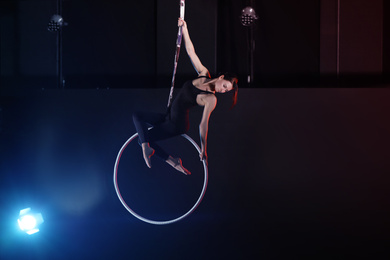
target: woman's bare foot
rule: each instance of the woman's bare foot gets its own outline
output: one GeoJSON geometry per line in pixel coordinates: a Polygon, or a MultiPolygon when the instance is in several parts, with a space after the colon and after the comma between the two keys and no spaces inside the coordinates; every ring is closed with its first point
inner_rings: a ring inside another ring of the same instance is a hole
{"type": "Polygon", "coordinates": [[[169,164],[174,168],[180,172],[181,172],[186,175],[191,175],[191,172],[185,168],[184,167],[182,164],[182,160],[179,158],[173,158],[172,156],[168,156],[170,157],[165,161],[169,164]]]}
{"type": "Polygon", "coordinates": [[[155,151],[154,149],[150,147],[149,143],[145,142],[146,143],[142,143],[142,147],[143,155],[146,165],[150,168],[151,168],[151,158],[153,155],[155,151]]]}

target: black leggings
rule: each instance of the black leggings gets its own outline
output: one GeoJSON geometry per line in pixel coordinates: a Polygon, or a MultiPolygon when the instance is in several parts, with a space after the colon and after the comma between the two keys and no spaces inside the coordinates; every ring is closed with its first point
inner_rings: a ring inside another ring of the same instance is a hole
{"type": "Polygon", "coordinates": [[[135,112],[133,115],[133,121],[137,131],[139,138],[139,145],[146,142],[150,143],[151,147],[155,150],[155,154],[161,159],[166,160],[169,158],[169,154],[165,152],[162,148],[154,142],[177,136],[185,133],[185,129],[178,124],[168,120],[166,114],[159,113],[145,112],[135,112]],[[153,127],[152,129],[148,130],[149,127],[153,127]]]}

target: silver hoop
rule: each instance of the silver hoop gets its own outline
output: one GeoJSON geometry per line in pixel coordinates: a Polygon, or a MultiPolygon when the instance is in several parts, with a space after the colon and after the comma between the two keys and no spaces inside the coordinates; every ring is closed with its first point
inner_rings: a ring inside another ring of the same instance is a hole
{"type": "MultiPolygon", "coordinates": [[[[193,212],[198,206],[202,200],[204,196],[207,187],[208,181],[208,168],[205,160],[203,160],[204,175],[204,179],[202,191],[198,199],[191,209],[181,216],[174,219],[163,221],[157,221],[148,219],[139,215],[127,205],[120,192],[118,185],[117,176],[117,172],[121,156],[124,150],[128,145],[130,143],[139,135],[136,133],[128,139],[123,145],[118,153],[115,163],[114,169],[113,180],[116,192],[119,199],[124,207],[135,217],[147,223],[158,225],[162,225],[169,224],[176,222],[184,218],[193,212]]],[[[186,139],[195,147],[198,152],[201,153],[201,149],[194,140],[184,133],[182,136],[186,139]]]]}

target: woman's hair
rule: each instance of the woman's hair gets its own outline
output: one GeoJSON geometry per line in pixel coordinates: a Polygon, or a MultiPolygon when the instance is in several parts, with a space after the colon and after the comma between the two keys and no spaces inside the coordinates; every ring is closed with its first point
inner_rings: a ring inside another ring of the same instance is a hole
{"type": "Polygon", "coordinates": [[[219,76],[223,75],[225,80],[227,80],[231,82],[233,87],[232,90],[233,94],[232,99],[232,104],[230,109],[231,109],[235,106],[237,102],[238,88],[238,77],[234,74],[227,72],[223,73],[220,73],[219,76]]]}

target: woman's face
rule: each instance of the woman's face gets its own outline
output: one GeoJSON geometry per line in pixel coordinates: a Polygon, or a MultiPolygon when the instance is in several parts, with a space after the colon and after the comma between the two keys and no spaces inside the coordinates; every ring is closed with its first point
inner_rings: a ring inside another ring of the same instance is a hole
{"type": "Polygon", "coordinates": [[[221,75],[215,83],[215,91],[218,93],[225,93],[233,89],[233,86],[231,81],[225,80],[223,76],[222,77],[221,75]]]}

